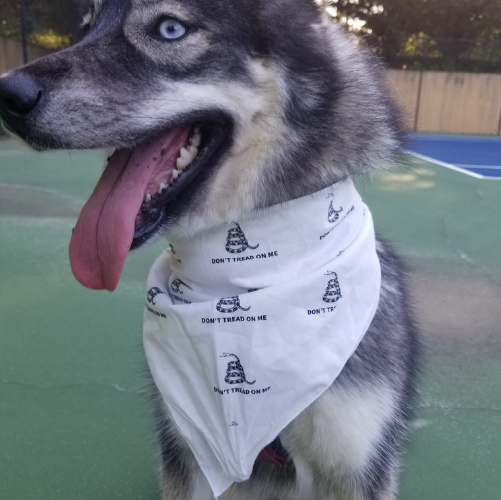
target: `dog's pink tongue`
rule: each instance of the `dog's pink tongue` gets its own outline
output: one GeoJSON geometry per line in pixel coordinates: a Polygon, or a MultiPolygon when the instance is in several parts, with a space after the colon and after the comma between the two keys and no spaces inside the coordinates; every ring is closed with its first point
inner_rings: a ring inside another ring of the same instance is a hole
{"type": "Polygon", "coordinates": [[[120,150],[113,154],[94,191],[82,210],[71,238],[69,252],[72,271],[77,280],[86,287],[98,290],[105,289],[112,291],[116,288],[134,236],[136,217],[142,205],[147,187],[155,182],[155,177],[161,174],[165,176],[165,170],[173,170],[174,166],[170,164],[186,141],[187,131],[174,130],[166,133],[153,142],[139,146],[133,150],[120,150]]]}

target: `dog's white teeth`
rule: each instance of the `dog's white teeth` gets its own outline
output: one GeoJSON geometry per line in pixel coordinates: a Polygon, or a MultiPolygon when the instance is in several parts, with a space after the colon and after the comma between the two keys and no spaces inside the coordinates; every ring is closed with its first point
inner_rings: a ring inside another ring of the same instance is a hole
{"type": "MultiPolygon", "coordinates": [[[[189,146],[188,149],[182,148],[180,152],[180,159],[182,160],[180,169],[183,170],[187,165],[191,164],[197,155],[198,151],[197,147],[189,146]]],[[[179,169],[179,164],[178,167],[179,169]]]]}
{"type": "Polygon", "coordinates": [[[190,153],[187,149],[183,148],[182,148],[180,152],[180,154],[181,158],[188,161],[189,163],[192,159],[192,153],[190,153]]]}
{"type": "Polygon", "coordinates": [[[195,133],[190,139],[190,143],[193,147],[197,148],[200,146],[201,142],[201,136],[199,133],[195,133]]]}
{"type": "Polygon", "coordinates": [[[188,166],[189,162],[182,158],[178,158],[176,162],[177,168],[180,171],[184,170],[187,166],[188,166]]]}
{"type": "MultiPolygon", "coordinates": [[[[176,180],[182,175],[184,170],[192,163],[198,154],[199,150],[198,147],[201,142],[200,128],[196,127],[193,135],[190,139],[190,145],[185,148],[181,148],[180,152],[180,156],[176,161],[176,166],[177,168],[172,171],[172,175],[171,182],[176,180]]],[[[160,183],[156,194],[160,194],[164,191],[169,188],[169,183],[160,183]]],[[[147,203],[151,202],[152,196],[149,192],[145,194],[144,202],[147,203]]]]}

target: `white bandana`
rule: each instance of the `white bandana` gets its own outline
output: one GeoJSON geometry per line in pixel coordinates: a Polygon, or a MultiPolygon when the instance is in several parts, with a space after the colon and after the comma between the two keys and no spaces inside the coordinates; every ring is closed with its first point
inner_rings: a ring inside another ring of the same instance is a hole
{"type": "Polygon", "coordinates": [[[254,218],[228,224],[184,238],[168,236],[171,248],[154,263],[148,278],[148,292],[144,320],[144,346],[151,373],[178,428],[189,444],[216,497],[220,495],[234,482],[249,479],[257,456],[295,417],[331,386],[367,331],[378,305],[381,275],[371,214],[349,180],[311,195],[259,211],[254,218]]]}

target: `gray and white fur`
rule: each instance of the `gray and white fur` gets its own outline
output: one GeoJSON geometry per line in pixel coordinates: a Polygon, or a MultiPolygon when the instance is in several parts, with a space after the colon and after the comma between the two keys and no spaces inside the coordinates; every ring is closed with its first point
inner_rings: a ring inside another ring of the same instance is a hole
{"type": "MultiPolygon", "coordinates": [[[[193,231],[246,217],[254,210],[313,193],[340,180],[381,169],[399,156],[402,138],[399,114],[386,94],[377,61],[338,26],[325,18],[314,0],[95,0],[85,19],[85,35],[76,45],[9,73],[0,80],[0,90],[27,76],[40,87],[35,109],[16,117],[0,102],[0,111],[9,128],[36,149],[61,148],[130,148],[169,128],[201,119],[216,117],[227,125],[226,145],[214,156],[211,166],[201,171],[194,182],[170,203],[168,215],[156,235],[183,227],[193,231]],[[174,43],[159,39],[151,32],[159,19],[172,17],[191,27],[187,35],[174,43]],[[194,214],[202,225],[194,228],[194,214]]],[[[279,438],[293,459],[293,464],[280,467],[257,462],[250,480],[233,485],[219,500],[396,500],[402,449],[412,413],[419,350],[415,327],[411,316],[404,269],[399,259],[384,241],[377,242],[382,271],[382,290],[378,311],[364,339],[332,387],[284,429],[279,438]]],[[[188,446],[177,431],[157,393],[154,399],[158,418],[162,466],[163,500],[209,500],[213,495],[188,446]]]]}

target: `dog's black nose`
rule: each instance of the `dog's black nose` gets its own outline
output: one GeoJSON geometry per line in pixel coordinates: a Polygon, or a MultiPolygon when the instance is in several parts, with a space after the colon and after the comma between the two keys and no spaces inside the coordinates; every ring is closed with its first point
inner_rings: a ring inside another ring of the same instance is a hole
{"type": "Polygon", "coordinates": [[[14,121],[27,116],[36,107],[43,95],[43,89],[40,83],[32,76],[24,71],[20,71],[2,78],[0,78],[0,114],[7,122],[14,121]]]}

